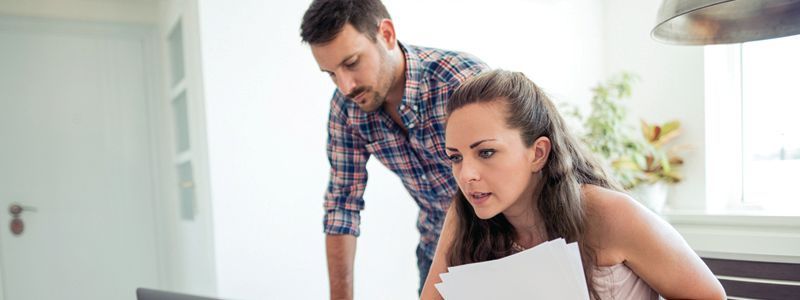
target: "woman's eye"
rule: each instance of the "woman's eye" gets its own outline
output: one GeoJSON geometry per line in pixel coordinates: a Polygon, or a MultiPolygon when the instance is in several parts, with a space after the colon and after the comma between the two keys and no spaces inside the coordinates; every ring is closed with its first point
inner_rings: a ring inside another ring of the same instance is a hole
{"type": "Polygon", "coordinates": [[[486,150],[482,150],[479,152],[479,156],[482,158],[488,158],[492,156],[495,152],[495,150],[491,149],[484,149],[486,150]]]}
{"type": "Polygon", "coordinates": [[[357,59],[356,61],[346,64],[346,67],[350,68],[354,68],[358,63],[359,62],[357,59]]]}
{"type": "Polygon", "coordinates": [[[453,154],[448,156],[449,160],[454,163],[460,162],[462,159],[461,155],[455,154],[453,154]]]}

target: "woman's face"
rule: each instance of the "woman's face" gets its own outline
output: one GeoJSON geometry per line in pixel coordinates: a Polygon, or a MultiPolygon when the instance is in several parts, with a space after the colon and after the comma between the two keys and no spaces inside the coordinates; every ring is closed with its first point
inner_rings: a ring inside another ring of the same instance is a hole
{"type": "Polygon", "coordinates": [[[488,219],[508,210],[518,210],[531,209],[533,193],[537,178],[534,173],[535,146],[525,147],[519,130],[508,128],[506,122],[506,102],[501,100],[487,103],[478,103],[470,104],[458,109],[451,114],[447,122],[446,133],[446,152],[452,164],[452,171],[459,187],[479,218],[488,219]]]}

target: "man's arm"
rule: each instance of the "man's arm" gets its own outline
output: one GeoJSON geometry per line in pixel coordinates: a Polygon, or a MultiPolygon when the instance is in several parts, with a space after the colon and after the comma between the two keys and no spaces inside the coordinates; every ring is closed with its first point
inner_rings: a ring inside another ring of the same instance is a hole
{"type": "Polygon", "coordinates": [[[327,153],[331,168],[331,172],[329,184],[325,197],[324,205],[326,212],[323,222],[326,235],[326,254],[327,258],[331,299],[353,299],[353,270],[356,245],[356,239],[359,234],[360,212],[364,208],[363,195],[367,181],[367,174],[366,165],[369,155],[365,147],[366,141],[352,128],[348,125],[347,118],[342,106],[347,100],[337,91],[332,100],[328,128],[329,137],[327,147],[327,153]]]}
{"type": "Polygon", "coordinates": [[[344,299],[349,300],[353,299],[353,270],[356,247],[356,236],[345,234],[343,235],[326,235],[326,246],[330,292],[330,299],[335,300],[344,299]]]}

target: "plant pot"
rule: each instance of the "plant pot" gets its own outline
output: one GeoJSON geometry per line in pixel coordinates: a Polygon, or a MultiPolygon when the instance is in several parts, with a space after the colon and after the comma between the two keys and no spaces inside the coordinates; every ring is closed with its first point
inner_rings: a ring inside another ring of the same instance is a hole
{"type": "Polygon", "coordinates": [[[641,184],[637,186],[630,191],[635,200],[639,202],[656,213],[661,213],[666,202],[668,191],[668,185],[662,181],[650,184],[641,184]]]}

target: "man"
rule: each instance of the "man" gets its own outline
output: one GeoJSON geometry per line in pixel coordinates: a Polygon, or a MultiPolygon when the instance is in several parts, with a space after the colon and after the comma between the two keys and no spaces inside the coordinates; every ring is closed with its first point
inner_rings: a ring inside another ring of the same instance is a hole
{"type": "Polygon", "coordinates": [[[374,156],[399,177],[420,208],[417,226],[421,236],[417,251],[418,266],[420,271],[420,289],[424,283],[436,245],[446,210],[457,187],[452,176],[449,162],[444,153],[444,126],[446,101],[455,88],[466,79],[488,68],[483,62],[466,54],[403,44],[397,41],[393,23],[383,4],[378,0],[314,0],[305,13],[301,27],[302,42],[308,43],[321,70],[328,74],[337,87],[330,104],[327,152],[331,167],[329,183],[324,202],[325,211],[324,222],[331,299],[352,299],[353,264],[360,220],[359,212],[364,208],[363,194],[367,183],[366,163],[369,157],[374,156]]]}

